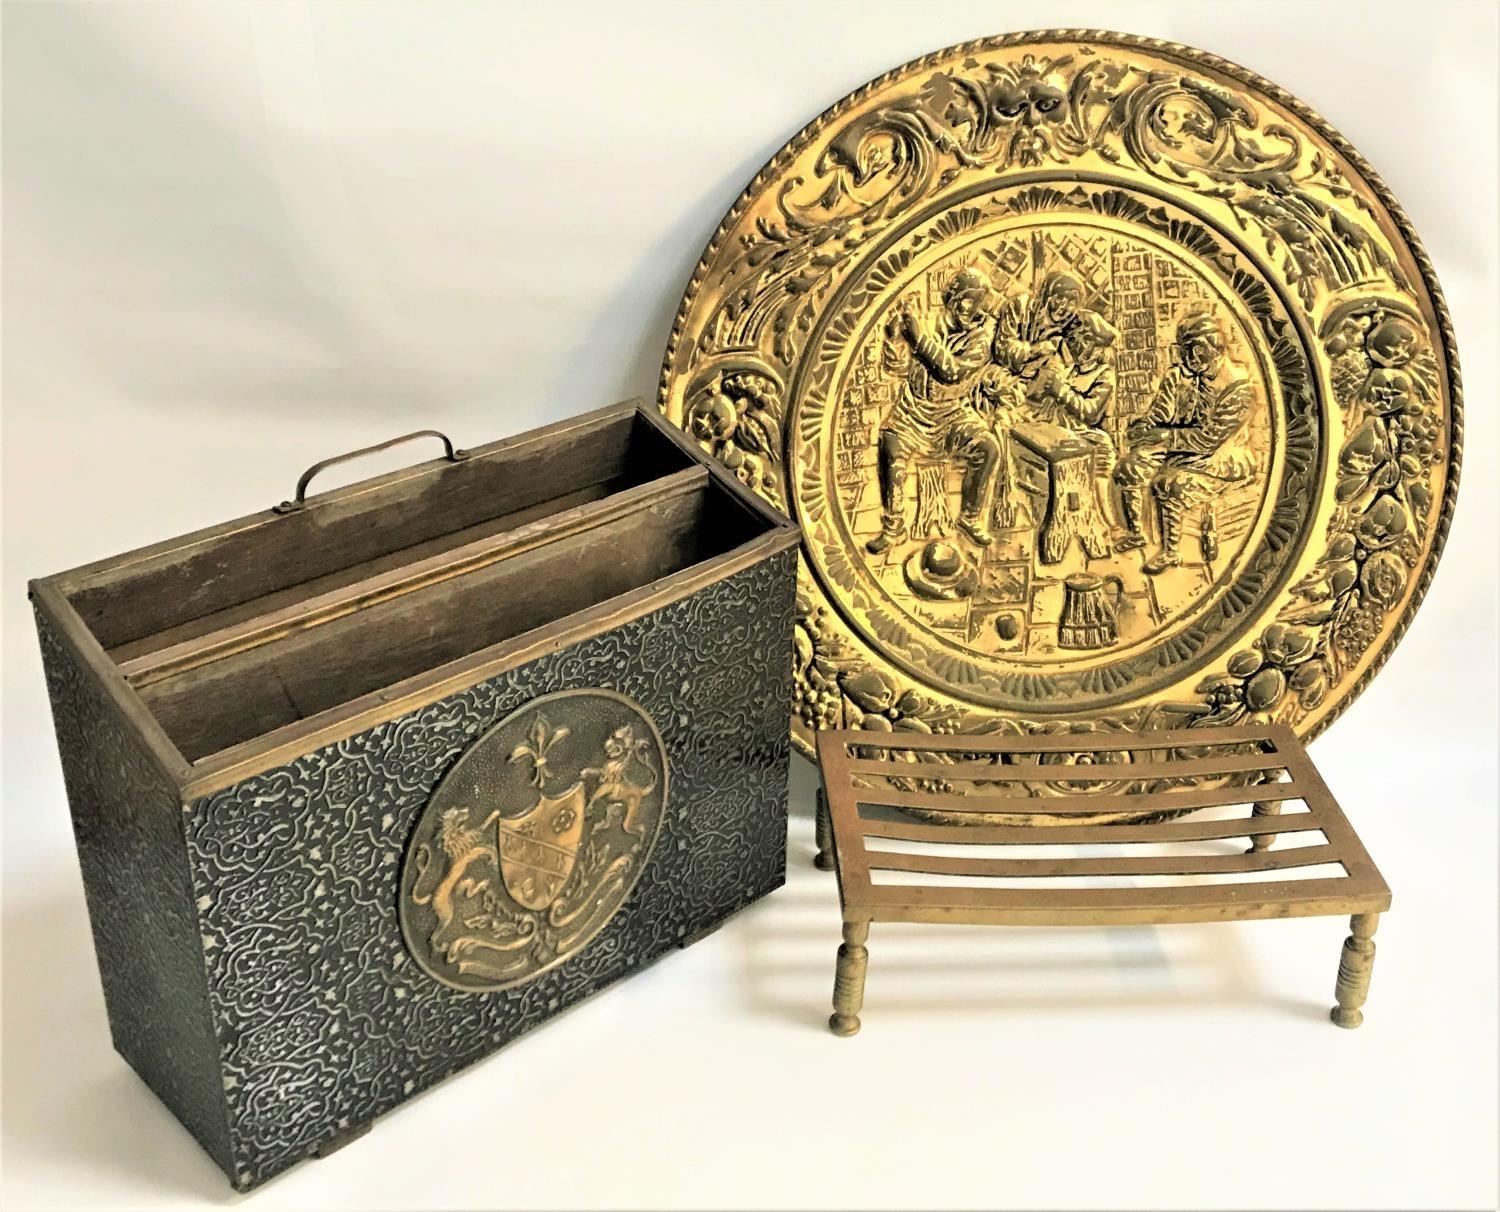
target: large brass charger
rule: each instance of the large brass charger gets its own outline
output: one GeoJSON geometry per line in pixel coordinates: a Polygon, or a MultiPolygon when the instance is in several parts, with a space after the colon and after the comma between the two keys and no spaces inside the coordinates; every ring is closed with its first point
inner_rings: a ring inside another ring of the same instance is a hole
{"type": "Polygon", "coordinates": [[[1390,192],[1345,138],[1284,90],[1220,57],[1151,39],[1093,31],[1039,31],[962,44],[903,65],[835,103],[776,154],[733,205],[692,275],[665,354],[661,409],[802,528],[793,739],[809,757],[814,729],[846,726],[886,732],[1077,732],[1080,760],[1113,763],[1100,779],[1127,782],[1133,751],[1088,750],[1096,732],[1282,721],[1305,738],[1327,726],[1383,665],[1428,586],[1451,518],[1460,458],[1460,390],[1452,330],[1430,262],[1390,192]]]}

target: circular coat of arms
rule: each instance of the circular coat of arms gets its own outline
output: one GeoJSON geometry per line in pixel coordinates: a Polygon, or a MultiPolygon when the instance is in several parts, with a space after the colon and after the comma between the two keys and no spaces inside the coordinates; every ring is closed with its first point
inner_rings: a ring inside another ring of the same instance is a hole
{"type": "Polygon", "coordinates": [[[424,971],[443,983],[465,991],[493,991],[525,982],[569,958],[595,937],[629,897],[656,842],[664,819],[668,780],[667,758],[655,724],[638,703],[608,690],[578,690],[541,696],[493,726],[458,759],[436,788],[410,840],[400,878],[399,917],[407,948],[424,971]]]}
{"type": "Polygon", "coordinates": [[[802,527],[793,735],[805,754],[818,727],[954,732],[1131,729],[1275,721],[1312,735],[1355,696],[1385,660],[1427,588],[1452,515],[1460,450],[1460,392],[1452,329],[1430,264],[1390,192],[1344,138],[1284,90],[1218,57],[1154,40],[1092,31],[1041,31],[964,44],[904,65],[840,100],[777,153],[729,211],[692,277],[667,350],[658,402],[666,415],[802,527]]]}

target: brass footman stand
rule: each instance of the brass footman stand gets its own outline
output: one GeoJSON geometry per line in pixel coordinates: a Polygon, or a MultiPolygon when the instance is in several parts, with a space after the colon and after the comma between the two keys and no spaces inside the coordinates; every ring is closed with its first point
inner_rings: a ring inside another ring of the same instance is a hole
{"type": "Polygon", "coordinates": [[[871,922],[914,922],[1007,925],[1148,925],[1350,914],[1351,931],[1342,948],[1331,1020],[1343,1028],[1359,1027],[1373,964],[1375,928],[1391,899],[1388,887],[1296,737],[1282,725],[1089,735],[965,737],[830,731],[817,735],[823,785],[817,801],[818,867],[836,869],[843,914],[843,942],[838,951],[830,1030],[845,1037],[859,1031],[871,922]],[[902,842],[1024,847],[1045,844],[1109,847],[1117,855],[1067,858],[936,856],[900,848],[902,842]],[[1097,792],[1102,768],[1096,764],[1057,764],[1057,757],[1117,758],[1129,750],[1130,763],[1107,767],[1129,775],[1097,792]],[[1074,887],[964,884],[975,877],[1067,878],[1074,887]],[[871,882],[872,870],[953,878],[922,883],[871,882]],[[1036,784],[1083,784],[1071,795],[1038,796],[1036,784]],[[1103,879],[1169,877],[1150,886],[1101,886],[1103,879]],[[1335,872],[1296,880],[1286,872],[1321,866],[1335,872]],[[1241,853],[1224,853],[1213,844],[1251,839],[1241,853]],[[1270,849],[1280,835],[1303,835],[1297,844],[1270,849]],[[1180,819],[1213,808],[1217,819],[1180,819]],[[1201,876],[1229,877],[1222,882],[1202,882],[1201,876]],[[987,823],[963,824],[965,814],[987,823]]]}

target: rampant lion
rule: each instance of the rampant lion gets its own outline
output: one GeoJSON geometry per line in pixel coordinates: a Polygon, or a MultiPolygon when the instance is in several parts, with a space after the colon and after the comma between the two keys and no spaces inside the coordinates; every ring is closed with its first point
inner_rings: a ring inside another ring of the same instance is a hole
{"type": "Polygon", "coordinates": [[[653,748],[648,740],[636,738],[631,725],[623,725],[615,730],[604,742],[606,760],[598,767],[585,767],[581,773],[583,777],[597,777],[598,784],[589,801],[591,808],[596,802],[611,805],[604,821],[613,820],[617,806],[623,807],[622,829],[628,834],[640,836],[645,828],[636,821],[643,799],[657,787],[658,773],[647,759],[653,748]],[[650,781],[642,786],[630,780],[627,771],[632,761],[637,761],[647,772],[650,781]]]}
{"type": "Polygon", "coordinates": [[[469,825],[470,808],[456,805],[442,813],[437,840],[448,859],[447,871],[432,891],[424,894],[421,890],[424,879],[430,869],[431,850],[424,846],[418,855],[421,867],[410,898],[417,905],[432,905],[438,924],[431,936],[431,945],[438,948],[440,938],[452,924],[455,914],[455,893],[468,897],[476,896],[488,889],[490,881],[484,877],[473,879],[466,874],[478,859],[487,859],[499,870],[499,857],[493,828],[501,813],[494,811],[477,828],[469,825]]]}
{"type": "MultiPolygon", "coordinates": [[[[412,903],[430,907],[437,921],[428,944],[450,962],[476,945],[504,951],[523,944],[534,932],[534,925],[520,930],[508,942],[464,932],[477,927],[484,931],[489,909],[477,914],[471,909],[465,919],[464,903],[482,897],[488,902],[494,876],[504,871],[496,822],[503,820],[500,810],[493,811],[478,824],[471,824],[475,811],[460,804],[441,813],[435,844],[425,843],[417,852],[418,874],[411,893],[412,903]],[[476,864],[489,864],[489,872],[474,872],[476,864]]],[[[615,729],[604,741],[604,757],[599,766],[582,769],[580,778],[597,780],[587,805],[604,809],[595,831],[618,820],[624,833],[639,838],[645,826],[638,820],[645,797],[655,790],[661,776],[649,758],[652,748],[649,740],[639,739],[628,724],[615,729]],[[642,766],[646,777],[632,776],[632,764],[642,766]]],[[[544,764],[547,745],[566,733],[546,735],[545,725],[534,746],[523,747],[539,767],[544,764]]]]}

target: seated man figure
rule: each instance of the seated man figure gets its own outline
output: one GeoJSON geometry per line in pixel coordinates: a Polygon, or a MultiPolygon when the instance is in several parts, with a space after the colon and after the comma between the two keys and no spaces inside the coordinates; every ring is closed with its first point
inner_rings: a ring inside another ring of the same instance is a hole
{"type": "Polygon", "coordinates": [[[878,470],[882,509],[881,532],[867,543],[867,550],[877,554],[906,535],[903,516],[907,467],[914,456],[941,457],[965,464],[958,526],[975,542],[985,547],[993,540],[986,524],[1001,453],[1001,445],[975,404],[977,378],[990,358],[992,293],[983,276],[970,268],[957,273],[946,289],[936,316],[924,315],[904,305],[887,327],[881,362],[888,373],[904,376],[879,435],[878,470]]]}
{"type": "Polygon", "coordinates": [[[1147,489],[1156,502],[1160,522],[1161,550],[1142,566],[1151,576],[1180,563],[1178,548],[1185,509],[1222,485],[1246,479],[1256,466],[1244,432],[1253,396],[1252,388],[1227,359],[1225,336],[1213,315],[1201,314],[1184,319],[1176,331],[1176,364],[1164,374],[1150,408],[1126,430],[1131,449],[1115,469],[1114,482],[1120,487],[1123,518],[1128,534],[1115,545],[1120,552],[1143,547],[1142,516],[1147,489]]]}
{"type": "Polygon", "coordinates": [[[1033,381],[1059,356],[1064,339],[1079,324],[1083,306],[1083,287],[1076,277],[1066,272],[1054,271],[1044,277],[1034,294],[1021,294],[1007,300],[997,318],[992,354],[994,362],[1022,380],[1033,381]]]}
{"type": "Polygon", "coordinates": [[[1060,426],[1094,447],[1094,475],[1102,477],[1111,473],[1115,463],[1115,445],[1102,425],[1116,384],[1113,368],[1105,359],[1105,352],[1119,336],[1113,326],[1098,312],[1085,309],[1079,315],[1062,340],[1058,356],[1034,379],[1026,400],[1035,419],[1060,426]]]}

